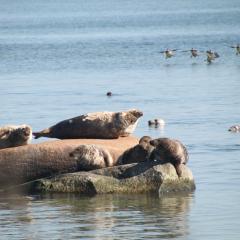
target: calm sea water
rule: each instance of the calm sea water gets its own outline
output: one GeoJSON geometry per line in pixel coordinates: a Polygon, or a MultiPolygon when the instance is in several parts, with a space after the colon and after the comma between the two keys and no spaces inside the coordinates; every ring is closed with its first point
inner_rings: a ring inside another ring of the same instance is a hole
{"type": "Polygon", "coordinates": [[[90,197],[67,195],[25,196],[20,195],[0,196],[0,239],[160,239],[218,239],[238,240],[240,235],[240,135],[227,132],[229,126],[240,123],[240,77],[240,59],[229,46],[240,42],[239,22],[240,18],[240,0],[165,1],[159,0],[125,1],[106,0],[74,1],[53,0],[49,1],[0,0],[0,125],[28,123],[37,131],[50,126],[61,120],[89,112],[109,110],[114,111],[138,108],[142,110],[144,114],[135,132],[137,136],[149,135],[153,137],[160,137],[164,136],[177,138],[187,145],[190,155],[189,165],[195,176],[197,187],[196,193],[186,196],[166,197],[162,198],[155,195],[109,195],[90,197]],[[159,52],[167,48],[189,49],[193,47],[202,50],[213,49],[221,55],[211,66],[206,64],[204,55],[192,60],[188,53],[177,53],[174,58],[166,60],[159,52]],[[165,130],[148,129],[147,121],[157,117],[163,118],[166,122],[165,130]],[[105,97],[106,91],[112,91],[114,95],[110,98],[105,97]]]}

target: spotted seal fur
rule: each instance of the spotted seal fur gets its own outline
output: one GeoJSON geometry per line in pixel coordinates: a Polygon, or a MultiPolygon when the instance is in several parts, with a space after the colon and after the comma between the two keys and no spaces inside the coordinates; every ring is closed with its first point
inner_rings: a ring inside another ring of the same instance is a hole
{"type": "Polygon", "coordinates": [[[23,124],[25,125],[8,125],[1,127],[0,128],[0,149],[14,147],[30,144],[32,137],[32,130],[30,126],[23,124]]]}
{"type": "Polygon", "coordinates": [[[130,135],[134,131],[137,124],[138,120],[143,114],[140,110],[132,109],[128,111],[118,112],[102,112],[90,113],[69,119],[60,122],[55,125],[41,131],[32,133],[36,139],[42,137],[65,139],[89,138],[96,139],[113,139],[130,135]]]}
{"type": "Polygon", "coordinates": [[[100,168],[109,167],[115,165],[115,163],[114,159],[108,150],[100,146],[92,144],[84,144],[79,146],[75,149],[69,154],[70,157],[77,161],[77,163],[79,170],[88,171],[100,168]]]}

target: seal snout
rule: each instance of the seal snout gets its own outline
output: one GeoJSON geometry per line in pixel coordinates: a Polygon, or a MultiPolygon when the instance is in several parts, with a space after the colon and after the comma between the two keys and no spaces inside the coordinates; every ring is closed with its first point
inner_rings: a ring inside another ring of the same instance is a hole
{"type": "Polygon", "coordinates": [[[135,109],[133,109],[129,111],[131,114],[137,118],[139,118],[143,116],[143,112],[139,110],[135,109]]]}
{"type": "Polygon", "coordinates": [[[149,141],[150,145],[155,146],[157,145],[157,141],[155,140],[151,140],[149,141]]]}

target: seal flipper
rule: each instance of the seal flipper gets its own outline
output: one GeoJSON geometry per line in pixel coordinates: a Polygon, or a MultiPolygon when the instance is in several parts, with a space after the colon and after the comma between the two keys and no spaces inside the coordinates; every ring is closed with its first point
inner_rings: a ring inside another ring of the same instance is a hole
{"type": "Polygon", "coordinates": [[[45,129],[39,132],[33,132],[32,135],[33,135],[35,139],[37,139],[41,137],[48,137],[50,134],[50,129],[48,128],[49,129],[45,129]]]}
{"type": "Polygon", "coordinates": [[[182,176],[182,171],[180,165],[181,164],[173,164],[176,170],[176,172],[179,178],[182,176]]]}

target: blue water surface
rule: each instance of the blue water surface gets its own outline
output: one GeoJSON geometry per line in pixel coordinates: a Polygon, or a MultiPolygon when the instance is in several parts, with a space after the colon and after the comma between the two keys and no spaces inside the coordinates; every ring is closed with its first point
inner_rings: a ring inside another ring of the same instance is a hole
{"type": "MultiPolygon", "coordinates": [[[[149,135],[153,137],[171,137],[179,139],[188,147],[190,158],[189,165],[195,177],[197,188],[195,193],[187,196],[165,197],[142,195],[111,195],[91,197],[71,196],[0,196],[0,239],[178,239],[195,239],[238,240],[240,235],[240,190],[240,135],[227,132],[229,126],[240,123],[240,77],[240,58],[230,46],[240,43],[239,23],[240,19],[240,0],[183,1],[175,0],[164,1],[160,0],[101,0],[77,1],[49,0],[0,0],[0,125],[28,123],[36,130],[40,130],[64,119],[94,111],[115,111],[137,108],[141,109],[144,113],[135,132],[138,137],[149,135]],[[204,52],[197,58],[193,60],[188,53],[177,51],[175,57],[166,60],[160,51],[169,48],[187,50],[193,47],[204,52]],[[167,121],[164,130],[148,128],[147,120],[160,117],[167,121]],[[211,64],[206,64],[204,51],[209,49],[219,52],[220,57],[211,64]],[[108,91],[114,92],[111,98],[105,97],[108,91]]],[[[33,140],[34,143],[45,140],[33,140]]]]}

